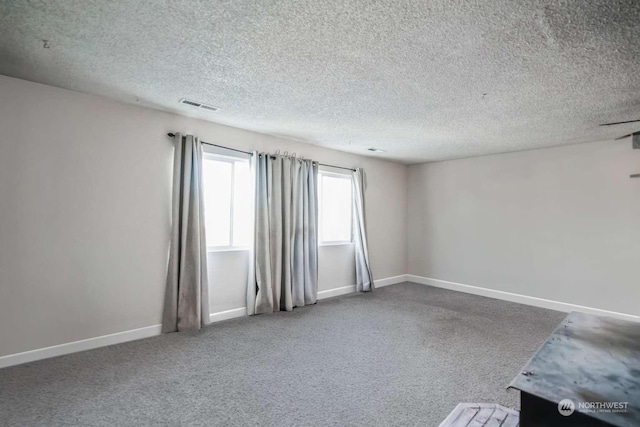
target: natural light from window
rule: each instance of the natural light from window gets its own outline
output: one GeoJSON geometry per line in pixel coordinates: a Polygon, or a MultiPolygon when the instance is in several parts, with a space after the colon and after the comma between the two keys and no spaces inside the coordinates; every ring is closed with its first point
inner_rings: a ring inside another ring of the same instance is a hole
{"type": "Polygon", "coordinates": [[[251,226],[250,222],[251,200],[250,169],[248,160],[214,155],[206,154],[203,160],[203,189],[205,208],[206,241],[208,249],[220,250],[249,247],[251,239],[251,226]]]}
{"type": "Polygon", "coordinates": [[[320,244],[350,243],[352,239],[352,177],[348,175],[329,173],[321,171],[319,174],[319,226],[320,244]]]}

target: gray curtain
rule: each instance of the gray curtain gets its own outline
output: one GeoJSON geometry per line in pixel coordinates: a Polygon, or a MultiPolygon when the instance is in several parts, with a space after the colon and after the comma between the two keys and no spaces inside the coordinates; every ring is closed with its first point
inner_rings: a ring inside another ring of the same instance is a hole
{"type": "Polygon", "coordinates": [[[254,220],[255,226],[253,264],[249,279],[247,297],[248,315],[279,311],[291,311],[293,307],[314,304],[317,297],[318,267],[317,242],[318,237],[317,178],[317,164],[311,161],[284,156],[254,153],[253,166],[255,193],[254,208],[255,216],[254,220]]]}
{"type": "Polygon", "coordinates": [[[357,291],[367,292],[374,290],[373,278],[370,265],[368,249],[365,214],[365,201],[364,197],[365,185],[365,171],[359,168],[353,172],[353,216],[354,222],[353,227],[354,233],[356,272],[356,283],[357,291]]]}
{"type": "Polygon", "coordinates": [[[172,224],[170,242],[170,252],[162,327],[162,332],[197,330],[209,323],[208,292],[204,214],[202,184],[202,148],[199,139],[191,135],[176,134],[174,138],[175,143],[173,179],[172,224]]]}

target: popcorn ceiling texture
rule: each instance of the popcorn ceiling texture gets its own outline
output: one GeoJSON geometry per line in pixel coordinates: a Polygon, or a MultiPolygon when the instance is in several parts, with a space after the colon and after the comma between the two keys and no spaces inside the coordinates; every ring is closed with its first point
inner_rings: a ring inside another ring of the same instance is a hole
{"type": "Polygon", "coordinates": [[[211,1],[33,1],[0,0],[0,73],[16,77],[183,114],[269,134],[287,136],[334,149],[414,163],[611,139],[640,129],[640,123],[598,128],[599,123],[640,119],[640,4],[637,0],[549,1],[453,1],[257,0],[211,1]],[[183,96],[222,108],[218,114],[177,104],[183,96]],[[366,151],[371,146],[388,151],[378,155],[366,151]],[[44,48],[41,39],[49,40],[49,48],[44,48]]]}

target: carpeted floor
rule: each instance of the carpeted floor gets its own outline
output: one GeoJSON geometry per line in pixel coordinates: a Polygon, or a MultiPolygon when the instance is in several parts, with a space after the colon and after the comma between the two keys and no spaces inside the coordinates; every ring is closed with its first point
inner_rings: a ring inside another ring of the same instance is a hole
{"type": "Polygon", "coordinates": [[[17,366],[0,370],[0,424],[11,426],[52,425],[113,426],[174,425],[223,426],[437,426],[459,402],[492,402],[518,408],[518,392],[506,390],[506,386],[565,315],[562,313],[409,283],[382,288],[368,294],[355,294],[321,301],[315,306],[300,308],[291,313],[255,316],[215,324],[198,333],[171,334],[17,366]]]}

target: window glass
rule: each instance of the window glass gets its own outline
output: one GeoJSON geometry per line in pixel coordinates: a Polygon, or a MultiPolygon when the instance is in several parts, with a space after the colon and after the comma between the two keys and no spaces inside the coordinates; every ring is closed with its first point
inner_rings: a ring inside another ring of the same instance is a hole
{"type": "Polygon", "coordinates": [[[234,187],[233,193],[234,195],[233,226],[233,246],[240,246],[245,247],[250,245],[252,228],[250,223],[251,217],[251,199],[250,166],[248,162],[235,162],[234,187]]]}
{"type": "Polygon", "coordinates": [[[250,172],[249,162],[243,159],[237,160],[222,156],[207,154],[203,161],[203,190],[205,210],[206,243],[209,248],[221,249],[237,247],[245,247],[250,244],[252,228],[250,222],[251,215],[250,172]]]}
{"type": "Polygon", "coordinates": [[[351,194],[352,190],[351,181],[351,177],[347,175],[329,174],[320,172],[319,177],[320,186],[319,193],[319,219],[320,243],[352,242],[352,199],[351,194]]]}

